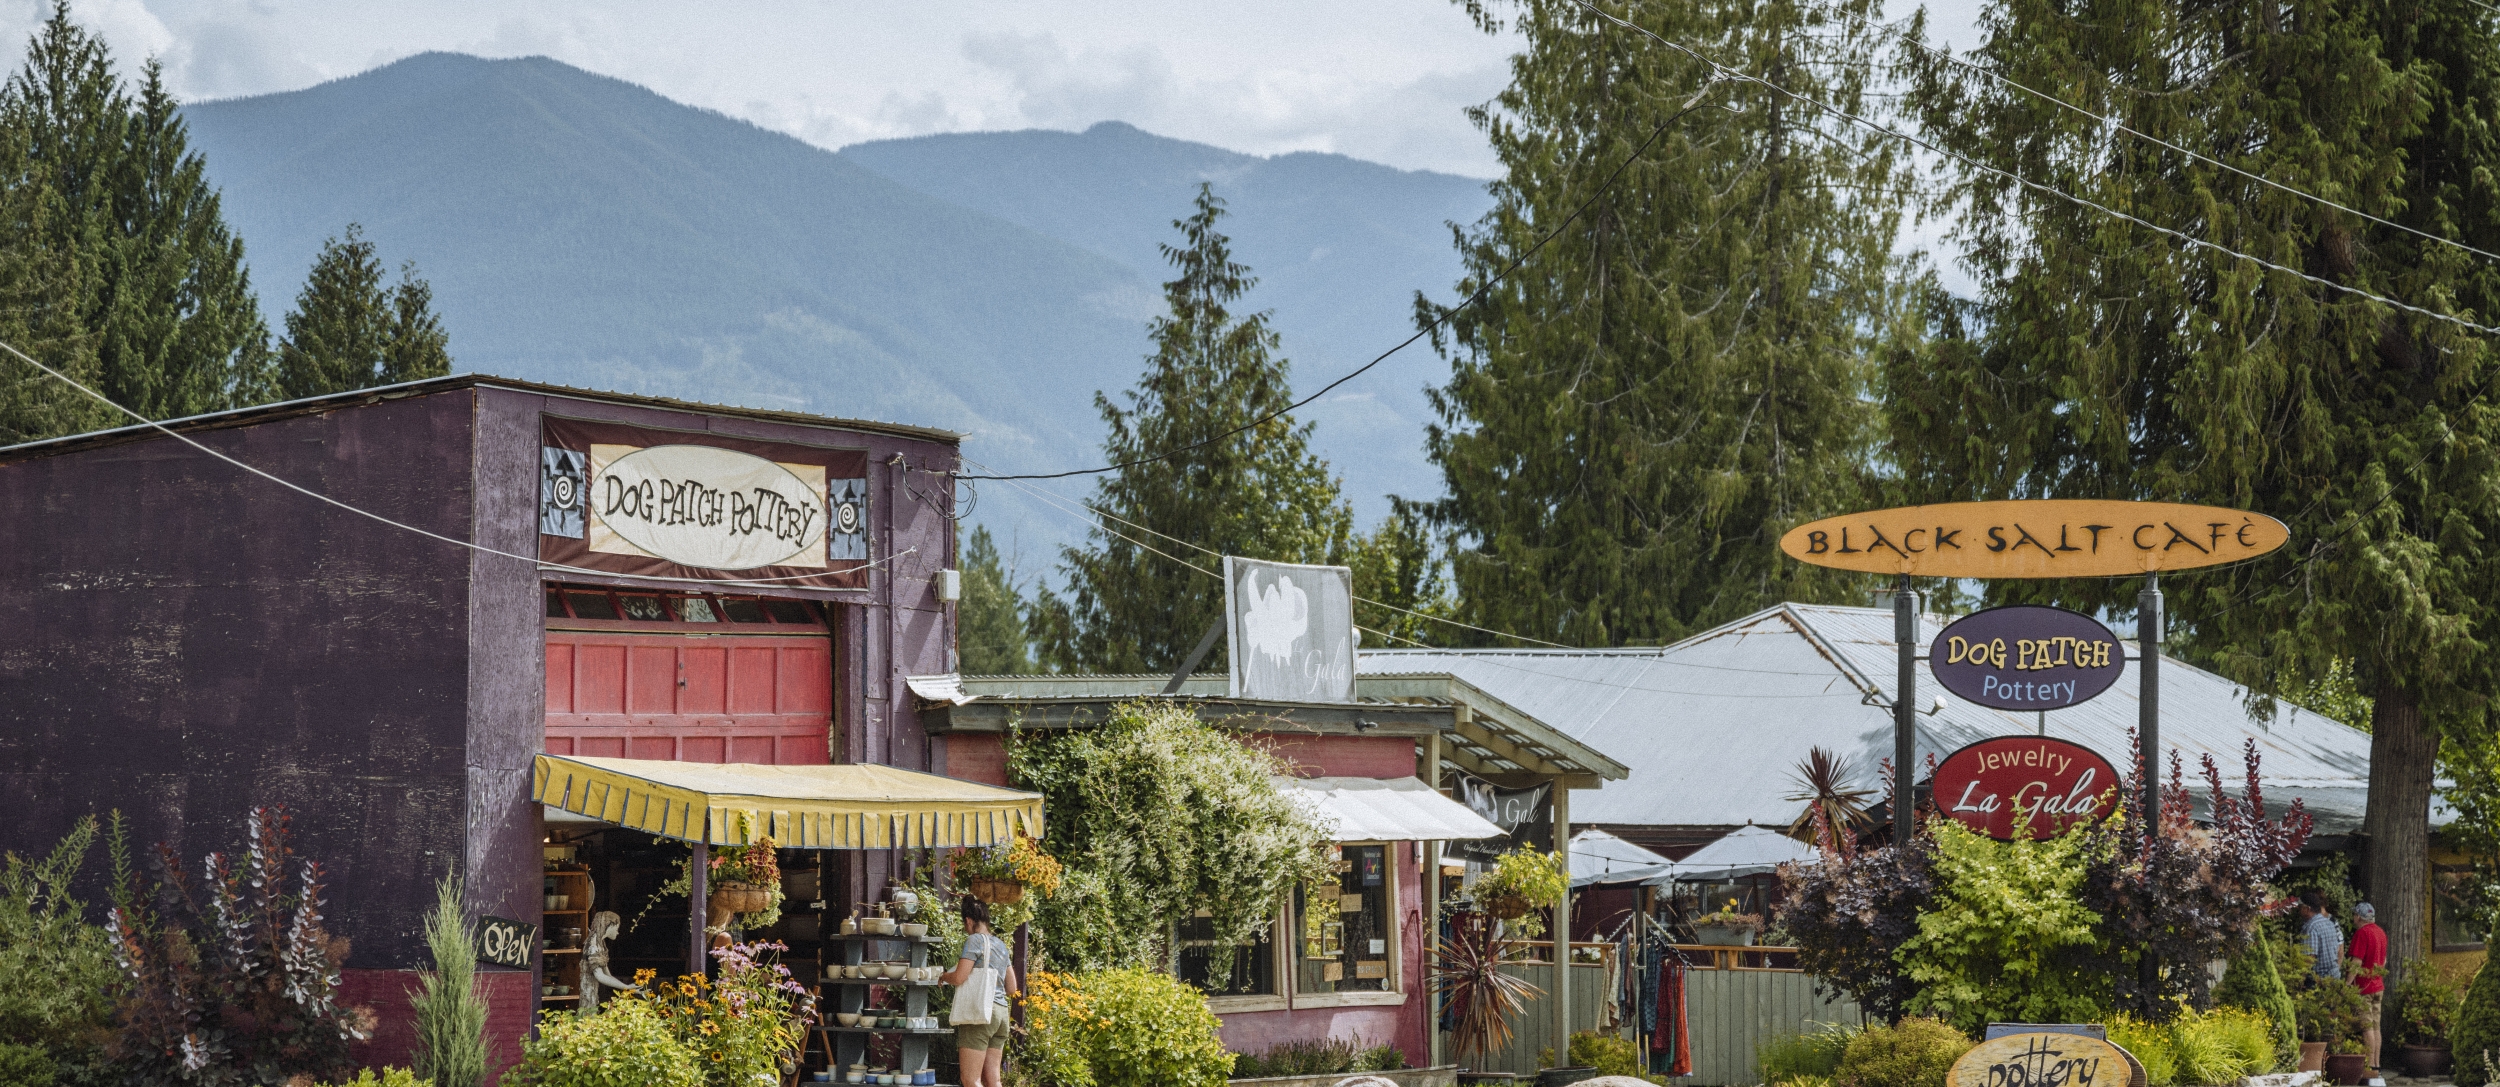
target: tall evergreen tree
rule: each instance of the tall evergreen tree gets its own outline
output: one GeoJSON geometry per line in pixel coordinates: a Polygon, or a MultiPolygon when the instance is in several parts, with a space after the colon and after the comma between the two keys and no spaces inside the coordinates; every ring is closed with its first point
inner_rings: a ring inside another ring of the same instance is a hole
{"type": "Polygon", "coordinates": [[[203,160],[188,147],[187,130],[154,62],[147,65],[136,100],[124,91],[104,43],[71,21],[66,4],[59,4],[30,43],[25,64],[0,91],[0,124],[25,146],[23,168],[0,180],[0,185],[44,184],[56,195],[62,211],[34,242],[79,264],[80,324],[93,335],[100,392],[150,418],[179,417],[243,403],[254,397],[268,337],[250,287],[241,244],[223,222],[218,194],[207,184],[203,160]]]}
{"type": "Polygon", "coordinates": [[[1392,497],[1392,511],[1373,531],[1354,538],[1346,563],[1350,567],[1356,624],[1385,636],[1362,635],[1364,643],[1392,647],[1415,643],[1434,645],[1449,644],[1459,629],[1433,620],[1447,615],[1454,607],[1446,580],[1446,564],[1424,519],[1408,501],[1392,497]]]}
{"type": "MultiPolygon", "coordinates": [[[[1112,463],[1129,465],[1099,481],[1091,504],[1115,517],[1219,553],[1289,562],[1330,562],[1342,558],[1351,540],[1351,515],[1323,461],[1307,448],[1311,427],[1281,415],[1237,435],[1218,437],[1291,404],[1290,369],[1264,311],[1238,316],[1230,309],[1256,281],[1248,268],[1232,260],[1228,240],[1217,228],[1224,202],[1202,184],[1192,216],[1175,222],[1183,243],[1162,248],[1179,276],[1165,285],[1169,311],[1150,328],[1156,351],[1125,407],[1098,393],[1096,403],[1110,432],[1103,449],[1112,463]]],[[[1113,521],[1113,532],[1094,531],[1086,547],[1062,549],[1068,597],[1041,591],[1031,624],[1044,661],[1054,667],[1104,672],[1147,672],[1177,668],[1222,610],[1223,584],[1181,562],[1213,570],[1217,560],[1113,521]]]]}
{"type": "Polygon", "coordinates": [[[1015,675],[1035,671],[1026,632],[1027,605],[1011,571],[1003,561],[987,527],[975,527],[963,552],[961,598],[957,608],[958,671],[975,675],[1015,675]]]}
{"type": "MultiPolygon", "coordinates": [[[[1978,170],[1948,174],[1978,299],[1939,310],[1954,322],[1932,353],[1902,352],[1887,363],[1894,460],[1925,497],[2143,498],[2200,501],[2267,512],[2289,524],[2294,545],[2262,562],[2165,579],[2183,649],[2265,692],[2313,685],[2345,666],[2371,704],[2368,883],[2400,962],[2423,943],[2427,811],[2439,733],[2484,731],[2500,664],[2488,635],[2500,589],[2500,462],[2491,446],[2500,417],[2488,338],[2304,278],[2299,273],[2487,324],[2500,320],[2500,266],[2252,179],[2267,178],[2429,234],[2500,252],[2499,62],[2491,16],[2473,0],[2234,0],[2186,6],[2157,0],[1998,0],[1975,65],[2080,108],[2068,109],[1937,58],[1920,57],[1914,100],[1930,137],[1965,157],[2295,272],[2185,243],[1978,170]]],[[[2132,611],[2132,582],[1997,586],[1997,596],[2032,595],[2132,611]]]]}
{"type": "MultiPolygon", "coordinates": [[[[1892,253],[1901,203],[1893,150],[1752,83],[1726,82],[1708,91],[1714,104],[1673,119],[1712,77],[1701,63],[1602,20],[1571,0],[1523,0],[1504,6],[1524,47],[1513,59],[1511,86],[1472,115],[1504,166],[1492,212],[1458,238],[1469,293],[1523,255],[1527,262],[1474,305],[1447,312],[1418,300],[1420,322],[1448,317],[1447,338],[1435,334],[1455,373],[1433,396],[1441,421],[1428,438],[1450,492],[1430,513],[1461,547],[1452,557],[1461,617],[1479,625],[1581,646],[1667,640],[1780,600],[1840,596],[1855,580],[1784,560],[1775,547],[1786,527],[1853,507],[1865,487],[1872,429],[1867,358],[1897,334],[1904,267],[1892,253]],[[1539,239],[1593,199],[1550,243],[1528,255],[1539,239]]],[[[1876,0],[1708,0],[1667,4],[1603,0],[1607,10],[1781,88],[1862,111],[1876,0]]],[[[1469,2],[1483,26],[1497,28],[1493,4],[1469,2]]]]}
{"type": "MultiPolygon", "coordinates": [[[[47,179],[25,170],[23,133],[0,128],[0,176],[17,180],[0,186],[0,339],[91,389],[103,384],[93,339],[80,319],[84,269],[69,252],[44,245],[42,239],[57,235],[68,212],[47,179]]],[[[0,353],[0,446],[111,427],[127,421],[108,407],[13,357],[0,353]]]]}
{"type": "Polygon", "coordinates": [[[431,288],[415,274],[414,264],[405,264],[397,288],[385,288],[384,269],[371,242],[363,238],[360,225],[351,223],[341,237],[328,238],[311,268],[294,310],[285,318],[286,334],[278,353],[276,383],[284,398],[293,399],[449,374],[447,337],[430,308],[431,288]]]}

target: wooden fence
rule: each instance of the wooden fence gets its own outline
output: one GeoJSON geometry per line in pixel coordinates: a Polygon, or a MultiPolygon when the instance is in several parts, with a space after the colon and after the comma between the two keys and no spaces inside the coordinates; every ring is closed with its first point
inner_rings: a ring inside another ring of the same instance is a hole
{"type": "MultiPolygon", "coordinates": [[[[1678,948],[1687,960],[1688,1031],[1693,1055],[1692,1076],[1674,1081],[1681,1087],[1749,1087],[1760,1082],[1755,1056],[1758,1045],[1775,1035],[1811,1031],[1826,1023],[1859,1024],[1862,1018],[1858,1006],[1844,995],[1828,1003],[1808,974],[1781,964],[1784,954],[1717,948],[1678,948]]],[[[1484,1070],[1534,1074],[1539,1051],[1554,1048],[1552,1017],[1542,996],[1529,999],[1514,1022],[1511,1043],[1482,1061],[1460,1061],[1484,1070]]],[[[1615,979],[1605,964],[1575,964],[1571,971],[1573,1031],[1598,1031],[1615,979]]],[[[1553,972],[1549,963],[1504,968],[1543,990],[1552,984],[1553,972]]],[[[1619,1020],[1608,1032],[1635,1039],[1639,1008],[1628,1004],[1619,1008],[1619,1020]]]]}

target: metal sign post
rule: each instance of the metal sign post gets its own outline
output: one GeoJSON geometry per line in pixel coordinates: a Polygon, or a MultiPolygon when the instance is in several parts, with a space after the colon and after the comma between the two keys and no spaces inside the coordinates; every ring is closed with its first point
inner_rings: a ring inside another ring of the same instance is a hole
{"type": "Polygon", "coordinates": [[[2139,748],[2143,778],[2141,788],[2145,825],[2142,829],[2148,843],[2156,830],[2154,824],[2159,818],[2162,768],[2160,764],[2158,664],[2164,628],[2163,599],[2157,571],[2147,573],[2138,598],[2139,610],[2138,625],[2140,677],[2139,748]]]}
{"type": "Polygon", "coordinates": [[[1898,668],[1894,706],[1895,737],[1892,803],[1895,845],[1905,848],[1911,844],[1914,827],[1914,784],[1916,655],[1919,638],[1919,596],[1912,588],[1909,574],[1900,575],[1894,599],[1895,629],[1898,652],[1898,668]]]}

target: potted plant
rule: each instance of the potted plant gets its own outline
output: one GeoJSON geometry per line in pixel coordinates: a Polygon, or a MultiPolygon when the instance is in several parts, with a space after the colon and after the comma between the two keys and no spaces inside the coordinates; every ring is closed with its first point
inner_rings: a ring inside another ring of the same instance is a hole
{"type": "Polygon", "coordinates": [[[2456,1022],[2463,999],[2463,989],[2425,962],[2415,962],[2390,993],[2398,1007],[2400,1059],[2409,1077],[2428,1078],[2447,1073],[2451,1062],[2448,1040],[2456,1022]]]}
{"type": "Polygon", "coordinates": [[[1057,892],[1063,867],[1030,837],[1019,831],[1008,845],[956,851],[950,859],[953,881],[968,887],[973,897],[996,906],[1020,903],[1028,886],[1038,891],[1046,899],[1057,892]]]}
{"type": "Polygon", "coordinates": [[[708,909],[713,914],[757,914],[776,910],[782,898],[781,879],[773,839],[764,835],[745,847],[715,853],[710,860],[707,873],[708,909]]]}
{"type": "Polygon", "coordinates": [[[2324,978],[2308,972],[2299,980],[2294,995],[2295,1018],[2301,1041],[2301,1071],[2323,1071],[2338,1083],[2357,1084],[2366,1079],[2366,1057],[2362,1056],[2361,1039],[2367,1024],[2366,1002],[2353,983],[2339,978],[2324,978]]]}
{"type": "Polygon", "coordinates": [[[1490,915],[1507,923],[1513,935],[1530,938],[1544,931],[1541,922],[1531,916],[1538,909],[1560,905],[1567,898],[1569,882],[1559,853],[1550,854],[1522,847],[1498,857],[1492,871],[1479,878],[1472,890],[1475,901],[1490,915]]]}
{"type": "Polygon", "coordinates": [[[1738,901],[1731,897],[1723,908],[1695,919],[1692,924],[1697,938],[1703,945],[1724,946],[1751,946],[1764,924],[1760,915],[1738,912],[1738,901]]]}

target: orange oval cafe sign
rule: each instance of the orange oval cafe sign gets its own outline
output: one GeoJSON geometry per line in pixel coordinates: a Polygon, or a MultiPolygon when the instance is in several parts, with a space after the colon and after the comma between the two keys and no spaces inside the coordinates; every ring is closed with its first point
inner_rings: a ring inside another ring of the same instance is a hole
{"type": "Polygon", "coordinates": [[[2265,555],[2288,542],[2288,527],[2268,516],[2218,507],[2167,503],[2088,500],[2008,500],[1904,507],[1827,518],[1795,527],[1781,538],[1781,549],[1790,557],[1814,565],[1877,573],[1954,578],[2050,578],[2123,576],[2232,563],[2265,555]]]}

